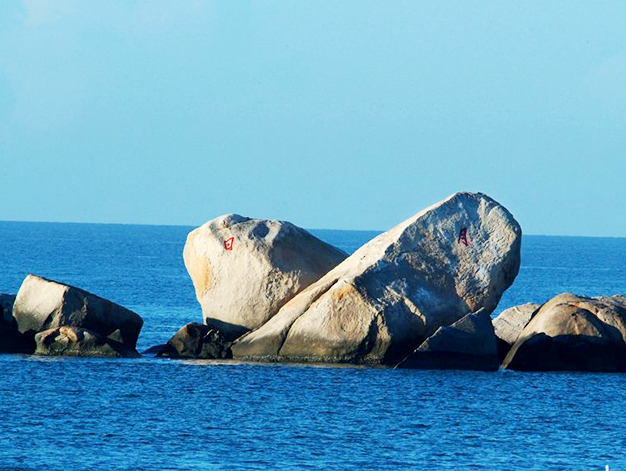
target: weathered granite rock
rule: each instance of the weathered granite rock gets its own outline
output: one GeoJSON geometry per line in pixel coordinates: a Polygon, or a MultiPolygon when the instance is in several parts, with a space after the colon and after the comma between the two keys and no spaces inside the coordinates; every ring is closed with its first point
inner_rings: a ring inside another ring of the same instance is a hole
{"type": "Polygon", "coordinates": [[[126,344],[108,338],[83,328],[72,326],[62,326],[40,332],[35,335],[36,349],[34,353],[38,355],[61,356],[109,357],[124,358],[136,358],[140,356],[135,349],[126,344]]]}
{"type": "Polygon", "coordinates": [[[498,357],[497,343],[490,315],[484,309],[479,312],[468,314],[450,326],[441,327],[412,353],[395,367],[397,368],[420,369],[449,369],[491,371],[497,371],[500,363],[498,357]]]}
{"type": "Polygon", "coordinates": [[[234,214],[229,214],[212,220],[188,234],[184,250],[184,261],[195,288],[197,298],[202,307],[204,322],[211,327],[219,330],[230,340],[265,323],[293,296],[328,272],[345,258],[346,254],[290,223],[281,221],[252,219],[234,214]]]}
{"type": "Polygon", "coordinates": [[[89,330],[101,335],[126,344],[134,349],[143,323],[142,317],[123,307],[78,288],[42,278],[34,275],[28,275],[22,284],[18,292],[13,309],[13,315],[17,323],[19,331],[31,337],[40,332],[62,326],[74,326],[89,330]]]}
{"type": "Polygon", "coordinates": [[[626,298],[620,295],[589,298],[568,293],[559,295],[542,305],[520,334],[517,340],[507,355],[502,366],[509,369],[528,371],[554,371],[558,370],[591,371],[626,371],[626,298]]]}
{"type": "Polygon", "coordinates": [[[498,340],[498,352],[501,363],[502,362],[526,325],[531,319],[534,313],[538,310],[541,305],[534,303],[527,303],[522,305],[511,307],[501,312],[493,321],[493,325],[496,336],[498,340]]]}
{"type": "Polygon", "coordinates": [[[181,328],[167,343],[157,356],[161,357],[178,358],[211,359],[223,359],[232,358],[232,354],[229,347],[231,342],[226,341],[219,331],[213,329],[206,325],[195,323],[189,323],[181,328]]]}
{"type": "Polygon", "coordinates": [[[482,309],[489,313],[495,308],[503,292],[510,286],[518,272],[520,261],[521,229],[509,211],[487,196],[479,193],[457,193],[419,213],[369,242],[319,280],[297,295],[263,326],[237,340],[232,347],[234,358],[243,359],[397,364],[440,327],[452,324],[467,314],[482,309]]]}

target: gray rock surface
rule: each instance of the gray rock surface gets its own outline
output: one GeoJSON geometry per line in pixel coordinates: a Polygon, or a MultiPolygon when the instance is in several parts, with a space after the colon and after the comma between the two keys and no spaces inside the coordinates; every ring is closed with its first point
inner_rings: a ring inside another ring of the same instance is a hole
{"type": "Polygon", "coordinates": [[[591,298],[565,293],[555,297],[541,307],[522,331],[503,362],[503,368],[528,371],[553,371],[557,370],[590,371],[626,371],[626,298],[620,295],[591,298]]]}
{"type": "Polygon", "coordinates": [[[34,353],[38,355],[57,356],[111,357],[118,358],[136,358],[140,356],[135,349],[125,344],[100,335],[94,332],[79,327],[71,326],[62,326],[40,332],[35,335],[36,349],[34,353]]]}
{"type": "Polygon", "coordinates": [[[482,309],[480,312],[468,314],[450,326],[441,327],[411,354],[396,366],[396,368],[421,369],[451,369],[489,371],[498,371],[499,363],[497,343],[490,315],[482,309]]]}
{"type": "Polygon", "coordinates": [[[185,265],[193,282],[197,298],[202,307],[204,323],[218,330],[230,340],[260,326],[276,314],[287,301],[345,259],[345,253],[318,239],[305,230],[283,221],[255,219],[229,214],[212,220],[194,230],[188,235],[184,250],[185,265]]]}
{"type": "Polygon", "coordinates": [[[195,323],[189,323],[181,328],[167,343],[156,356],[160,357],[179,358],[206,359],[222,359],[233,358],[229,347],[231,343],[226,341],[219,331],[213,329],[206,325],[195,323]]]}
{"type": "Polygon", "coordinates": [[[467,314],[482,309],[489,313],[495,308],[503,292],[510,286],[518,272],[520,261],[521,229],[511,214],[494,200],[481,193],[457,193],[419,213],[369,242],[319,280],[297,295],[263,326],[237,340],[232,347],[234,358],[263,360],[308,361],[397,364],[440,327],[452,324],[467,314]]]}
{"type": "Polygon", "coordinates": [[[500,361],[503,361],[511,347],[516,341],[522,331],[531,319],[534,313],[538,310],[541,305],[534,303],[527,303],[522,305],[511,307],[501,312],[493,321],[494,330],[498,341],[498,346],[500,361]]]}
{"type": "Polygon", "coordinates": [[[92,331],[102,336],[111,338],[126,344],[134,349],[143,323],[142,318],[137,314],[123,307],[78,288],[42,278],[31,274],[26,277],[18,291],[13,310],[13,314],[20,332],[33,337],[36,333],[62,326],[74,326],[92,331]]]}
{"type": "Polygon", "coordinates": [[[18,331],[16,322],[12,315],[12,310],[15,298],[15,295],[5,294],[0,294],[0,353],[33,353],[35,346],[34,341],[25,336],[18,331]]]}

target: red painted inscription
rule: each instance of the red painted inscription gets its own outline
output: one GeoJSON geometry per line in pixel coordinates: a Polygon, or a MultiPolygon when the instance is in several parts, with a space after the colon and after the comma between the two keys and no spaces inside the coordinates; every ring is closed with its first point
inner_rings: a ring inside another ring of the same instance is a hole
{"type": "Polygon", "coordinates": [[[466,246],[469,246],[469,243],[467,237],[467,228],[463,227],[462,230],[461,228],[459,234],[457,243],[462,243],[466,246]]]}
{"type": "Polygon", "coordinates": [[[232,237],[224,241],[224,245],[225,249],[231,251],[233,248],[234,241],[234,237],[232,237]]]}

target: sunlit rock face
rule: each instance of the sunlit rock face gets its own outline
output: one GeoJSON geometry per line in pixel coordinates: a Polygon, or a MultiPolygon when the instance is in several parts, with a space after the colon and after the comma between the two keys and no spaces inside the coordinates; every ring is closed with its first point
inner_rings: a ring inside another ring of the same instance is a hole
{"type": "Polygon", "coordinates": [[[253,219],[230,213],[212,220],[191,232],[188,236],[184,250],[185,265],[193,282],[197,298],[202,307],[204,323],[219,330],[230,340],[262,325],[276,314],[282,306],[294,296],[344,260],[347,255],[340,250],[318,239],[308,232],[288,222],[273,220],[253,219]]]}

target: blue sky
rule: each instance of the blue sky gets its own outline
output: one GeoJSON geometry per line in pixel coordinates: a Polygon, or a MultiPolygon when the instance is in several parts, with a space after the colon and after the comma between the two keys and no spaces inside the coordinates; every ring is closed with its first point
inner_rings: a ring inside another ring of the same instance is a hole
{"type": "Polygon", "coordinates": [[[484,191],[508,207],[528,234],[626,236],[625,196],[626,156],[626,1],[367,1],[158,1],[34,0],[15,2],[0,3],[0,219],[197,225],[224,213],[289,220],[303,227],[384,230],[457,190],[484,191]]]}

